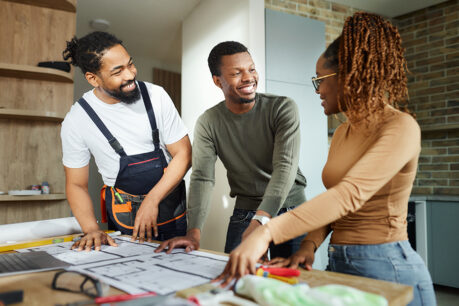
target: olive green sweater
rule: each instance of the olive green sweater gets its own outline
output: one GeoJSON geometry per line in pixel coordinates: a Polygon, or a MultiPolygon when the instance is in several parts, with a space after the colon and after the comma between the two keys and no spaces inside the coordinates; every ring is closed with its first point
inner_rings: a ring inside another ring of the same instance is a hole
{"type": "Polygon", "coordinates": [[[276,217],[279,210],[283,207],[297,206],[305,201],[304,189],[307,182],[298,167],[300,140],[299,117],[297,107],[293,100],[283,97],[266,94],[257,94],[255,104],[251,110],[243,114],[234,114],[226,106],[224,101],[209,109],[201,115],[196,124],[194,135],[192,159],[192,170],[189,194],[188,209],[188,229],[197,228],[202,229],[209,210],[211,193],[215,180],[215,163],[218,156],[225,166],[230,187],[230,197],[236,197],[236,208],[251,210],[262,210],[276,217]]]}

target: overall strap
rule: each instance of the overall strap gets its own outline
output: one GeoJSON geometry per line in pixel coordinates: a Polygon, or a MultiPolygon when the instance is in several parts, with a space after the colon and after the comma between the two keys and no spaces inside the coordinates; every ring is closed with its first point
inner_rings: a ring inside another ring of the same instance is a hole
{"type": "Polygon", "coordinates": [[[145,83],[141,81],[138,81],[139,86],[144,103],[150,123],[152,130],[152,135],[153,143],[155,147],[155,151],[160,150],[159,130],[158,130],[152,105],[151,102],[145,83]]]}
{"type": "Polygon", "coordinates": [[[121,156],[126,156],[126,154],[123,148],[116,138],[112,135],[100,118],[93,109],[87,102],[84,98],[79,98],[78,102],[83,108],[86,112],[102,133],[105,136],[109,143],[115,151],[115,152],[121,156]]]}

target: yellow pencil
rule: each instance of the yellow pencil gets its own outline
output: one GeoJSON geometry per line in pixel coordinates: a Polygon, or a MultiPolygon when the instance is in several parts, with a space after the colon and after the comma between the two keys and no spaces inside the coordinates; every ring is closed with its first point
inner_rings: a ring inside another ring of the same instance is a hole
{"type": "Polygon", "coordinates": [[[45,239],[33,241],[21,242],[9,244],[4,244],[0,245],[0,252],[10,251],[18,249],[28,248],[40,246],[57,243],[73,241],[72,240],[77,237],[81,235],[79,234],[77,235],[72,235],[45,239]]]}

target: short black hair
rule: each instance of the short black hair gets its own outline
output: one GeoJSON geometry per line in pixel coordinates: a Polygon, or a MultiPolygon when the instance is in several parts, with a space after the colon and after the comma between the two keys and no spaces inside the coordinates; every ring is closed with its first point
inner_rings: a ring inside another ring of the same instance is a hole
{"type": "Polygon", "coordinates": [[[66,62],[69,58],[71,64],[80,67],[84,75],[86,72],[97,73],[100,69],[101,63],[101,59],[107,50],[116,45],[122,45],[122,41],[117,38],[113,35],[106,32],[95,31],[79,39],[75,36],[69,41],[67,41],[67,48],[62,52],[63,58],[66,62]]]}
{"type": "Polygon", "coordinates": [[[324,63],[325,68],[332,68],[338,70],[339,66],[339,50],[341,38],[341,36],[339,36],[327,47],[323,55],[326,60],[325,65],[324,63]]]}
{"type": "Polygon", "coordinates": [[[232,55],[238,53],[246,52],[249,53],[247,48],[242,44],[238,42],[234,41],[226,41],[218,44],[212,49],[209,55],[208,60],[208,65],[212,76],[220,76],[221,72],[220,69],[221,61],[221,57],[227,55],[232,55]]]}

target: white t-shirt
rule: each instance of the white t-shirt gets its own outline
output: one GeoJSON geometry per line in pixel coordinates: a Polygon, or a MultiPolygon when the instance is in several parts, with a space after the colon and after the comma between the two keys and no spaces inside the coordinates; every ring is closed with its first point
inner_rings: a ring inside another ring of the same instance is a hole
{"type": "MultiPolygon", "coordinates": [[[[105,137],[79,103],[74,103],[62,123],[61,134],[63,153],[63,165],[69,168],[80,168],[89,164],[91,152],[93,154],[96,164],[105,184],[109,186],[114,186],[119,169],[119,156],[110,145],[105,137]]],[[[114,104],[107,104],[97,98],[91,89],[82,96],[94,110],[111,133],[119,142],[124,149],[127,155],[132,155],[149,152],[155,149],[152,140],[152,130],[142,98],[133,104],[118,103],[114,104]]],[[[145,82],[151,100],[160,137],[160,145],[164,152],[167,160],[171,161],[171,157],[165,146],[177,142],[189,133],[186,128],[169,96],[162,87],[145,82]]]]}

